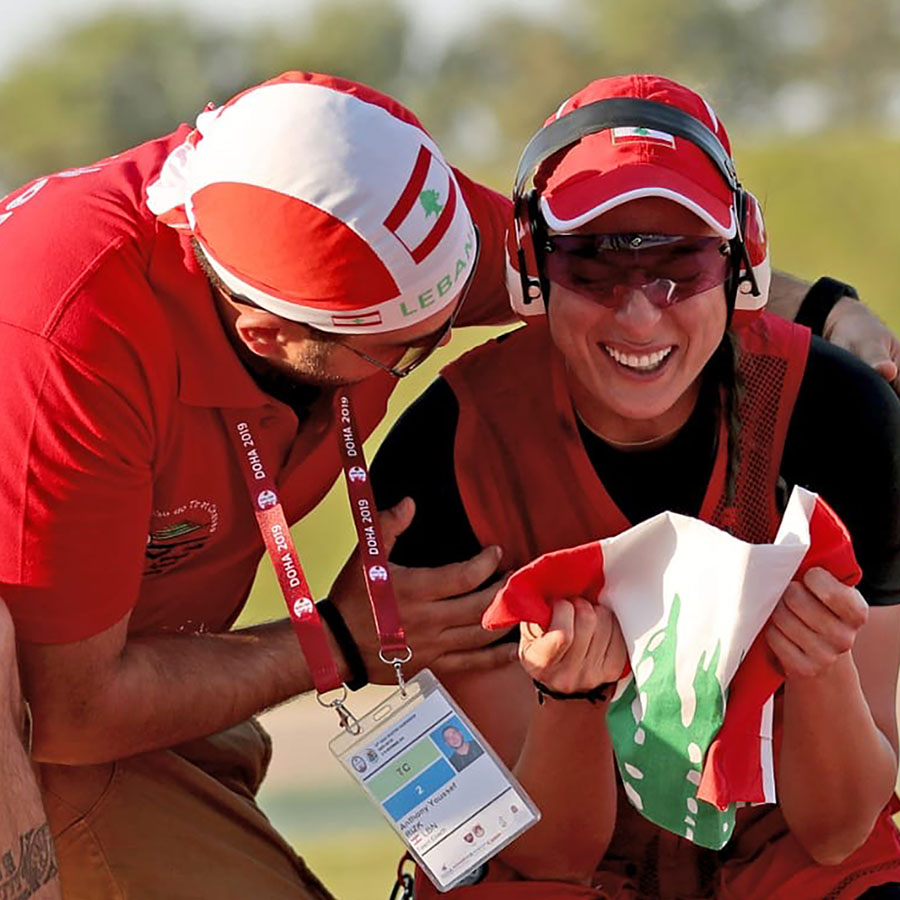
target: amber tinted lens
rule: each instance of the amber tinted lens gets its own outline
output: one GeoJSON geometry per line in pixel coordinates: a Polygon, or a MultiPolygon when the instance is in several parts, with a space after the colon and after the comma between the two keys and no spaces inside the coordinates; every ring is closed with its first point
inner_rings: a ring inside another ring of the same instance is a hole
{"type": "Polygon", "coordinates": [[[642,246],[631,246],[627,235],[554,235],[549,240],[545,263],[548,280],[607,306],[616,307],[632,289],[641,289],[653,304],[662,309],[724,283],[728,273],[728,247],[720,237],[650,236],[642,246]]]}
{"type": "Polygon", "coordinates": [[[405,376],[428,358],[440,345],[452,328],[467,293],[468,284],[461,293],[460,298],[449,319],[436,331],[421,340],[407,346],[399,360],[391,366],[391,370],[399,377],[405,376]]]}

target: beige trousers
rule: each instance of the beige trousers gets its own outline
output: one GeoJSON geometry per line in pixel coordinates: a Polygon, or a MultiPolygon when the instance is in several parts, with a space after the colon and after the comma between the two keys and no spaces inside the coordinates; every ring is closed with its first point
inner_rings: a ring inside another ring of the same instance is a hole
{"type": "Polygon", "coordinates": [[[216,735],[167,750],[152,752],[110,764],[81,767],[42,765],[39,773],[48,820],[56,842],[64,900],[319,900],[334,899],[266,818],[254,800],[272,754],[268,734],[253,720],[216,735]]]}

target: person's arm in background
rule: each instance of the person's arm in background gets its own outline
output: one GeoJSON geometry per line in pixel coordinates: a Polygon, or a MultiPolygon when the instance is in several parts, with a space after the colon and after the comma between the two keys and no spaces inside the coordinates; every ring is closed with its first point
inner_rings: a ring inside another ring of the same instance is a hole
{"type": "Polygon", "coordinates": [[[58,900],[60,893],[57,864],[54,846],[25,744],[29,737],[16,660],[13,624],[5,605],[0,600],[0,787],[0,897],[31,898],[38,900],[58,900]]]}
{"type": "Polygon", "coordinates": [[[788,320],[794,321],[805,297],[812,284],[785,272],[773,269],[769,295],[766,310],[788,320]]]}
{"type": "Polygon", "coordinates": [[[830,278],[824,278],[812,284],[787,273],[774,271],[767,308],[778,316],[810,326],[814,333],[852,353],[877,371],[900,395],[900,341],[870,308],[850,294],[843,295],[843,283],[830,278]]]}

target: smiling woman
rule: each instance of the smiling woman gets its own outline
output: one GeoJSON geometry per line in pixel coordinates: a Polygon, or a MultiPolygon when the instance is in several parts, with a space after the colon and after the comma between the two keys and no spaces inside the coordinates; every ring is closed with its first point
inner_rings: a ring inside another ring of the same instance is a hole
{"type": "MultiPolygon", "coordinates": [[[[797,326],[765,314],[769,277],[765,229],[756,203],[736,179],[725,128],[701,96],[657,75],[595,81],[569,99],[526,148],[516,182],[516,227],[509,281],[516,307],[532,324],[464,356],[407,412],[383,445],[371,472],[383,507],[409,494],[416,501],[416,519],[396,544],[393,559],[403,565],[442,565],[492,543],[502,547],[504,568],[521,568],[542,554],[607,538],[666,510],[701,519],[749,543],[771,543],[779,526],[785,486],[803,484],[830,502],[846,524],[864,574],[857,591],[818,567],[787,587],[762,633],[785,680],[774,701],[777,803],[738,810],[730,842],[693,843],[700,798],[690,794],[685,823],[670,832],[644,817],[639,796],[626,790],[615,764],[606,715],[612,692],[600,689],[623,675],[624,642],[601,586],[585,597],[565,584],[546,585],[551,621],[521,628],[518,668],[460,676],[447,684],[490,743],[505,757],[542,811],[542,821],[499,854],[479,886],[460,889],[459,897],[511,898],[607,897],[613,900],[689,897],[729,900],[850,900],[873,888],[888,898],[900,879],[900,839],[890,817],[897,766],[895,695],[900,645],[900,404],[877,375],[797,326]],[[548,701],[535,707],[533,678],[548,701]]],[[[416,897],[433,896],[422,883],[416,897]]]]}

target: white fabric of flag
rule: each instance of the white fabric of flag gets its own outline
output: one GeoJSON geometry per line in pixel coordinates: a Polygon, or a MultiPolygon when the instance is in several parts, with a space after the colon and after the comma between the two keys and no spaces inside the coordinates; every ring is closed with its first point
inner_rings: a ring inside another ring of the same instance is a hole
{"type": "MultiPolygon", "coordinates": [[[[733,831],[736,803],[722,810],[697,798],[705,756],[724,719],[728,687],[740,663],[771,614],[810,546],[809,521],[817,497],[796,487],[774,544],[748,544],[700,520],[666,512],[601,543],[605,580],[603,602],[615,612],[626,642],[633,674],[619,683],[607,719],[624,788],[631,802],[650,820],[703,846],[720,849],[733,831]]],[[[771,734],[762,743],[760,765],[775,802],[771,734]]]]}

